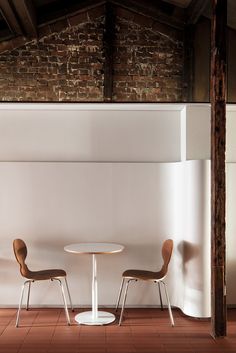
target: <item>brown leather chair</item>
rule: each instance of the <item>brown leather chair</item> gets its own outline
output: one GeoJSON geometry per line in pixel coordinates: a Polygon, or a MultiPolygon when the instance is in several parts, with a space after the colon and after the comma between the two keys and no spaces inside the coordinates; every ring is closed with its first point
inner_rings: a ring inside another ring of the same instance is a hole
{"type": "Polygon", "coordinates": [[[170,303],[166,284],[164,281],[168,271],[168,266],[171,258],[173,247],[173,240],[168,239],[163,242],[162,250],[163,264],[161,270],[157,272],[148,271],[144,270],[137,270],[133,269],[127,270],[122,274],[122,279],[117,301],[116,310],[118,309],[119,304],[125,280],[127,280],[126,285],[120,317],[119,321],[119,325],[121,325],[125,304],[127,296],[128,287],[130,282],[139,280],[148,281],[152,281],[158,284],[160,299],[161,307],[163,311],[163,308],[161,290],[161,284],[164,286],[166,298],[167,301],[171,325],[174,326],[174,321],[173,317],[170,303]]]}
{"type": "Polygon", "coordinates": [[[28,291],[26,309],[27,311],[29,307],[30,290],[31,288],[31,283],[36,281],[49,280],[56,280],[60,284],[64,305],[66,317],[68,325],[70,325],[70,320],[66,300],[64,288],[62,281],[64,278],[71,307],[72,311],[73,308],[65,271],[61,269],[51,269],[36,271],[30,271],[25,261],[27,254],[27,249],[26,245],[24,241],[20,239],[15,239],[13,242],[13,246],[14,252],[16,259],[20,266],[20,272],[23,277],[27,279],[22,286],[19,304],[16,321],[16,327],[20,326],[19,325],[19,321],[25,287],[28,283],[28,291]]]}

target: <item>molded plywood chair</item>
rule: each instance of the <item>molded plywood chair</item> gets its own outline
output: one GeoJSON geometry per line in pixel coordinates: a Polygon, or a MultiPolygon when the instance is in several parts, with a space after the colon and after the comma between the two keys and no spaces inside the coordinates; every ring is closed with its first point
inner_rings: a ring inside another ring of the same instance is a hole
{"type": "Polygon", "coordinates": [[[68,325],[70,325],[70,320],[66,300],[64,288],[62,281],[64,278],[71,307],[72,311],[73,308],[70,294],[66,277],[66,272],[61,269],[50,269],[37,271],[33,271],[29,270],[28,266],[26,265],[25,260],[27,256],[27,249],[26,245],[24,241],[20,239],[15,239],[13,242],[13,246],[14,252],[16,259],[20,266],[20,272],[23,277],[27,279],[24,283],[22,287],[16,321],[16,327],[20,326],[19,325],[19,321],[25,287],[28,283],[28,291],[26,309],[27,311],[29,307],[30,290],[31,288],[31,283],[36,281],[49,280],[56,280],[60,284],[64,305],[66,317],[68,325]]]}
{"type": "Polygon", "coordinates": [[[173,317],[170,303],[166,284],[164,281],[168,271],[168,266],[171,258],[173,247],[173,240],[168,239],[164,241],[162,248],[163,265],[160,271],[156,272],[141,270],[137,270],[133,269],[127,270],[122,274],[122,279],[120,288],[117,302],[116,309],[117,310],[119,305],[120,299],[125,280],[127,280],[125,290],[121,312],[120,316],[119,325],[121,325],[123,314],[127,296],[128,287],[130,282],[139,280],[148,281],[152,281],[158,284],[159,293],[160,297],[160,301],[162,310],[163,310],[162,298],[161,293],[161,285],[163,285],[165,292],[170,317],[171,325],[174,326],[174,321],[173,317]]]}

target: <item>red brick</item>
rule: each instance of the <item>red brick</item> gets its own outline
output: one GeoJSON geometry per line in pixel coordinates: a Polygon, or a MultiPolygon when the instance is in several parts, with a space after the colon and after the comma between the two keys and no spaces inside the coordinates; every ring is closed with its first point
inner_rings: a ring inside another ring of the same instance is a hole
{"type": "MultiPolygon", "coordinates": [[[[73,16],[66,20],[58,21],[51,25],[41,27],[39,31],[40,41],[26,42],[26,38],[20,37],[14,40],[0,44],[0,52],[4,49],[4,54],[0,54],[0,96],[2,101],[80,101],[103,101],[104,77],[104,53],[103,42],[104,20],[104,5],[73,16]]],[[[175,39],[179,37],[179,31],[172,29],[168,32],[164,25],[160,25],[146,17],[133,14],[125,9],[117,8],[117,14],[116,39],[114,43],[114,52],[113,101],[125,102],[130,101],[177,101],[184,100],[183,93],[183,41],[175,39]],[[161,34],[166,30],[165,35],[161,34]]]]}

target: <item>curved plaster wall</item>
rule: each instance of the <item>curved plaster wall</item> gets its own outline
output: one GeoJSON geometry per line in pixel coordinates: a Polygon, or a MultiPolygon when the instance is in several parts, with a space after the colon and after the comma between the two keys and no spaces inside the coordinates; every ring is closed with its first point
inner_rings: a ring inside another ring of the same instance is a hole
{"type": "MultiPolygon", "coordinates": [[[[160,251],[163,240],[170,236],[174,239],[175,247],[167,280],[172,304],[180,308],[188,315],[199,317],[210,316],[210,252],[209,177],[208,144],[206,140],[199,154],[196,147],[199,137],[207,135],[203,127],[198,130],[198,139],[189,139],[188,135],[196,130],[196,121],[190,118],[194,112],[196,118],[199,106],[130,104],[119,105],[35,104],[1,104],[0,109],[0,234],[1,240],[0,259],[1,265],[0,278],[3,285],[0,295],[0,306],[17,305],[21,280],[12,250],[12,240],[16,237],[23,237],[29,246],[29,265],[34,269],[45,267],[63,267],[67,270],[74,304],[81,306],[91,305],[91,258],[85,255],[77,256],[63,252],[63,246],[76,242],[92,241],[119,242],[125,245],[124,253],[98,257],[99,305],[114,306],[123,270],[129,268],[158,269],[161,265],[160,251]]],[[[131,287],[127,303],[131,306],[141,306],[158,305],[156,287],[143,283],[139,283],[131,287]]],[[[32,295],[32,305],[61,305],[61,299],[56,287],[50,283],[36,283],[32,295]]],[[[203,111],[207,120],[209,107],[200,107],[202,117],[203,111]]]]}
{"type": "MultiPolygon", "coordinates": [[[[0,294],[1,305],[16,305],[18,298],[18,289],[22,280],[18,275],[18,267],[15,262],[12,250],[12,240],[16,237],[23,237],[29,246],[28,262],[33,269],[62,266],[68,271],[73,300],[76,305],[90,305],[91,258],[85,255],[77,256],[63,252],[63,247],[69,243],[102,241],[125,244],[125,251],[121,254],[99,256],[98,262],[99,280],[99,304],[104,305],[114,305],[120,281],[121,273],[128,268],[140,268],[156,270],[162,265],[160,250],[163,240],[169,237],[174,238],[175,248],[167,280],[172,304],[181,308],[186,314],[194,316],[209,316],[209,220],[208,203],[205,203],[205,192],[209,193],[209,163],[204,161],[191,161],[175,163],[131,163],[102,163],[96,164],[82,163],[0,163],[0,208],[1,220],[0,225],[1,247],[1,282],[5,283],[0,294]]],[[[145,283],[139,283],[131,288],[127,305],[157,305],[157,288],[145,283]]],[[[55,290],[49,291],[50,283],[40,285],[40,290],[32,291],[32,304],[60,304],[60,297],[55,290]]]]}

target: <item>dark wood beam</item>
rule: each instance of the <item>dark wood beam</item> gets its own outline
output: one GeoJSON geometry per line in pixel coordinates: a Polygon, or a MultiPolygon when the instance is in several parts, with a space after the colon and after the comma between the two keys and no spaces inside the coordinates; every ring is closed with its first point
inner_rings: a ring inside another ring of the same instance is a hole
{"type": "Polygon", "coordinates": [[[105,24],[103,40],[103,44],[105,60],[104,65],[104,101],[108,102],[112,101],[113,91],[113,67],[114,49],[115,27],[115,16],[114,9],[112,4],[108,2],[105,6],[105,24]]]}
{"type": "Polygon", "coordinates": [[[10,0],[0,0],[0,11],[7,24],[9,28],[12,32],[13,33],[17,35],[22,35],[22,29],[16,15],[14,10],[9,1],[10,0]]]}
{"type": "Polygon", "coordinates": [[[37,27],[37,22],[35,9],[31,0],[20,0],[22,1],[16,0],[12,0],[13,5],[14,3],[15,10],[16,12],[22,27],[24,31],[24,33],[27,37],[34,38],[38,36],[37,27]]]}
{"type": "Polygon", "coordinates": [[[110,0],[110,1],[118,6],[119,6],[136,13],[147,16],[159,22],[170,26],[171,27],[178,29],[183,30],[185,24],[182,16],[174,11],[175,8],[172,4],[173,8],[173,15],[165,13],[162,9],[164,6],[163,1],[159,0],[156,0],[154,5],[152,1],[141,2],[137,0],[110,0]]]}
{"type": "Polygon", "coordinates": [[[225,181],[225,161],[226,139],[226,37],[227,15],[227,1],[223,0],[212,0],[212,36],[211,40],[212,44],[211,51],[211,247],[212,251],[211,262],[211,290],[212,316],[211,320],[212,326],[212,334],[214,338],[226,336],[226,292],[225,269],[225,204],[226,200],[225,181]]]}
{"type": "Polygon", "coordinates": [[[227,99],[228,103],[235,103],[236,101],[236,79],[235,81],[236,73],[236,64],[235,66],[236,58],[236,45],[235,47],[236,39],[236,30],[232,30],[231,28],[228,28],[227,38],[228,36],[227,44],[228,50],[227,57],[227,95],[228,95],[227,99]]]}
{"type": "Polygon", "coordinates": [[[77,2],[73,2],[71,5],[68,1],[69,0],[62,0],[57,2],[57,6],[55,6],[54,2],[46,4],[37,8],[38,23],[40,26],[49,23],[49,24],[58,20],[61,19],[67,18],[80,13],[83,12],[93,9],[106,3],[106,0],[82,0],[77,2]]]}
{"type": "Polygon", "coordinates": [[[184,79],[185,95],[184,93],[187,102],[192,102],[193,100],[193,94],[194,72],[194,32],[193,25],[187,25],[184,30],[184,79]]]}
{"type": "Polygon", "coordinates": [[[210,0],[192,0],[188,8],[187,9],[187,24],[193,24],[197,23],[197,22],[201,15],[202,15],[209,4],[210,0]]]}

